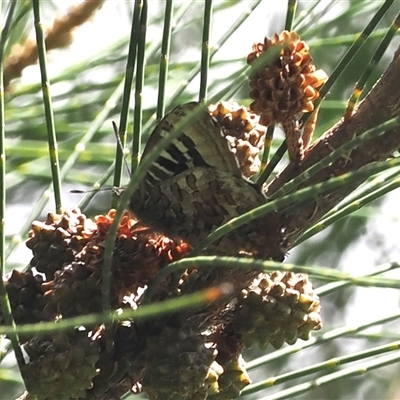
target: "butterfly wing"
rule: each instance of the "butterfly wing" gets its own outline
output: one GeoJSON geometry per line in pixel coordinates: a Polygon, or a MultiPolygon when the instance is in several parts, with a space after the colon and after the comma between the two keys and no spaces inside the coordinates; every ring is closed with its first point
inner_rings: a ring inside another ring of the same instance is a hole
{"type": "MultiPolygon", "coordinates": [[[[229,144],[223,136],[221,129],[216,120],[204,110],[192,121],[186,125],[178,138],[163,151],[148,171],[144,180],[143,184],[149,188],[194,167],[210,167],[225,172],[234,176],[240,177],[241,175],[236,159],[229,148],[229,144]]],[[[150,136],[143,153],[143,159],[163,138],[167,137],[181,119],[194,111],[199,106],[199,102],[190,102],[175,108],[165,116],[157,126],[150,136]]]]}

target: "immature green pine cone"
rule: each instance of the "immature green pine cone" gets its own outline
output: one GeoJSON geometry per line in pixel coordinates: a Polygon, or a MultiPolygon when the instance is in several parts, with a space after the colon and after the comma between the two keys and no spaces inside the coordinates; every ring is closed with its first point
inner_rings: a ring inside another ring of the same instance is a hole
{"type": "Polygon", "coordinates": [[[276,271],[271,274],[263,274],[253,282],[251,286],[244,290],[233,313],[233,319],[231,325],[231,329],[238,334],[242,335],[243,342],[246,347],[250,347],[256,344],[264,349],[269,344],[278,349],[285,343],[294,344],[298,338],[305,340],[309,338],[310,331],[321,329],[320,303],[318,297],[314,292],[311,284],[306,275],[289,272],[282,272],[276,271]]]}
{"type": "Polygon", "coordinates": [[[139,382],[151,400],[189,400],[194,399],[205,400],[209,394],[218,391],[217,381],[222,370],[215,361],[216,349],[206,344],[206,337],[191,330],[166,326],[159,334],[150,336],[147,340],[147,347],[142,356],[144,367],[140,375],[144,378],[139,382]]]}
{"type": "Polygon", "coordinates": [[[24,347],[29,356],[30,360],[23,368],[23,374],[27,383],[27,389],[40,400],[70,400],[86,397],[86,391],[92,387],[92,379],[97,375],[98,371],[96,367],[96,363],[99,358],[100,347],[97,342],[88,337],[87,331],[82,331],[71,334],[57,333],[53,337],[43,338],[35,337],[28,342],[24,347]]]}

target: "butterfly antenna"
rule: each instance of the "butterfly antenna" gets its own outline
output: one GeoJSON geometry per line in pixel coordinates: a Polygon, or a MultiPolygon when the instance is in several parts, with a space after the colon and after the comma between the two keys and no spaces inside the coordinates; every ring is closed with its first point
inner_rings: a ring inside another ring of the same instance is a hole
{"type": "MultiPolygon", "coordinates": [[[[113,187],[97,189],[87,190],[82,190],[76,189],[70,190],[70,193],[77,194],[83,194],[97,192],[99,191],[112,190],[114,196],[119,197],[123,191],[123,188],[114,186],[113,187]]],[[[129,166],[126,155],[124,153],[124,147],[118,133],[118,129],[116,124],[115,121],[112,121],[112,124],[115,136],[117,140],[118,149],[122,156],[125,164],[125,166],[130,176],[131,176],[131,172],[129,166]]]]}
{"type": "Polygon", "coordinates": [[[115,135],[119,149],[123,158],[126,170],[128,171],[129,176],[131,176],[131,172],[127,158],[126,154],[124,152],[124,147],[122,143],[121,139],[119,135],[117,126],[115,122],[116,121],[112,121],[112,124],[115,135]]]}
{"type": "Polygon", "coordinates": [[[93,189],[89,190],[85,190],[73,189],[69,191],[70,193],[75,194],[84,194],[89,193],[102,191],[113,190],[114,192],[115,188],[113,187],[108,187],[110,188],[93,189]]]}

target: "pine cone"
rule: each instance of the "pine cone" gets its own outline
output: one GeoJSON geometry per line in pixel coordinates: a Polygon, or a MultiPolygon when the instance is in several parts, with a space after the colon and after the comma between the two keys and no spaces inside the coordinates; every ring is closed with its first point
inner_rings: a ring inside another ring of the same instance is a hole
{"type": "Polygon", "coordinates": [[[267,129],[258,123],[260,117],[249,111],[243,106],[241,106],[236,103],[221,101],[218,105],[210,107],[210,114],[216,118],[220,125],[223,133],[237,159],[243,176],[248,178],[258,172],[260,167],[260,160],[258,155],[264,143],[264,136],[267,129]]]}
{"type": "Polygon", "coordinates": [[[45,223],[36,221],[32,224],[32,229],[29,235],[30,237],[26,243],[27,247],[33,251],[33,257],[30,264],[38,270],[46,275],[47,280],[53,279],[54,273],[64,265],[72,262],[76,254],[80,252],[87,242],[96,227],[94,223],[82,213],[76,208],[71,210],[65,211],[62,215],[49,213],[45,223]]]}
{"type": "Polygon", "coordinates": [[[141,385],[151,400],[160,399],[166,400],[173,399],[187,400],[196,399],[206,399],[209,393],[215,393],[218,389],[215,384],[222,369],[215,363],[216,349],[206,344],[206,336],[180,328],[174,328],[165,326],[158,335],[152,335],[147,340],[147,347],[142,355],[143,365],[141,385]]]}
{"type": "Polygon", "coordinates": [[[320,303],[318,296],[314,293],[311,283],[306,275],[275,271],[270,275],[262,274],[248,289],[244,290],[233,313],[233,318],[230,328],[235,332],[242,335],[243,344],[247,347],[252,347],[255,343],[264,349],[269,343],[276,348],[280,348],[284,343],[293,344],[299,339],[308,340],[310,331],[321,329],[320,303]]]}
{"type": "Polygon", "coordinates": [[[217,393],[208,397],[209,400],[228,400],[237,398],[240,396],[240,392],[248,385],[252,382],[251,381],[245,368],[245,363],[241,355],[239,355],[221,364],[221,366],[223,369],[223,373],[219,376],[218,381],[218,393],[217,393]]]}
{"type": "Polygon", "coordinates": [[[218,328],[215,333],[211,334],[209,338],[216,344],[216,348],[218,352],[216,359],[217,363],[223,368],[223,372],[218,379],[218,392],[209,396],[208,400],[218,400],[233,399],[239,397],[241,392],[251,381],[245,368],[245,363],[241,354],[243,349],[242,336],[232,331],[232,325],[226,322],[218,328]]]}
{"type": "MultiPolygon", "coordinates": [[[[22,272],[15,270],[13,270],[6,281],[5,285],[9,298],[14,319],[17,324],[23,324],[39,322],[44,319],[43,310],[45,302],[43,296],[44,293],[41,286],[43,280],[40,275],[33,275],[32,271],[22,272]]],[[[5,323],[0,308],[0,325],[5,323]]]]}
{"type": "MultiPolygon", "coordinates": [[[[112,275],[111,300],[114,307],[126,307],[125,301],[127,296],[137,296],[137,290],[146,286],[157,274],[161,269],[169,263],[177,260],[187,253],[190,249],[185,243],[176,241],[152,232],[142,226],[127,213],[123,216],[118,229],[114,252],[112,268],[112,275]]],[[[96,227],[89,238],[85,238],[86,244],[79,253],[75,255],[74,261],[55,272],[54,279],[43,284],[43,289],[47,303],[45,309],[47,315],[54,318],[57,314],[67,317],[101,311],[101,283],[104,247],[104,241],[115,216],[115,210],[111,210],[108,214],[96,217],[96,227]]]]}
{"type": "Polygon", "coordinates": [[[87,389],[92,388],[92,380],[97,373],[96,363],[99,358],[100,347],[98,342],[93,340],[89,337],[87,331],[78,331],[72,334],[59,333],[51,337],[43,338],[35,337],[28,342],[24,347],[31,360],[23,368],[22,373],[25,378],[29,392],[35,395],[41,400],[70,400],[85,397],[87,389]]]}
{"type": "Polygon", "coordinates": [[[45,308],[46,316],[54,318],[60,314],[63,318],[93,313],[101,311],[101,270],[93,267],[82,262],[75,261],[56,272],[53,281],[44,283],[42,286],[45,291],[45,298],[47,302],[45,308]]]}
{"type": "MultiPolygon", "coordinates": [[[[132,218],[128,212],[122,218],[119,226],[115,246],[112,270],[115,290],[120,302],[122,302],[124,296],[131,294],[136,296],[138,288],[144,288],[158,274],[160,270],[168,264],[181,258],[192,249],[183,241],[177,241],[151,231],[132,218]]],[[[103,262],[103,249],[104,241],[115,216],[115,210],[110,210],[108,214],[96,217],[97,230],[79,257],[79,259],[90,265],[97,270],[101,270],[103,262]]]]}
{"type": "Polygon", "coordinates": [[[325,83],[327,76],[323,70],[317,70],[313,64],[308,45],[300,39],[296,32],[283,31],[281,35],[276,34],[272,40],[265,38],[263,43],[253,44],[253,51],[247,56],[247,63],[251,65],[274,45],[284,45],[277,57],[263,65],[257,65],[251,76],[250,85],[251,89],[249,95],[253,100],[249,108],[261,116],[260,123],[266,126],[292,118],[301,112],[310,112],[314,110],[313,102],[320,96],[317,89],[325,83]]]}

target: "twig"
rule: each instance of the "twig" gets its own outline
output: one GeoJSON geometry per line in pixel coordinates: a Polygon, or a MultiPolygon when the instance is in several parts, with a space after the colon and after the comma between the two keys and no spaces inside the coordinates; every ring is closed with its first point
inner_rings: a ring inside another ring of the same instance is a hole
{"type": "MultiPolygon", "coordinates": [[[[72,33],[75,28],[85,23],[103,4],[105,0],[84,0],[81,4],[71,7],[63,16],[56,18],[52,26],[47,31],[45,38],[46,50],[50,50],[62,47],[66,47],[72,43],[73,39],[72,33]]],[[[4,87],[7,89],[12,80],[21,76],[23,71],[27,66],[32,65],[38,60],[38,54],[36,41],[28,37],[23,44],[17,44],[13,46],[10,54],[5,61],[4,66],[4,87]]]]}

